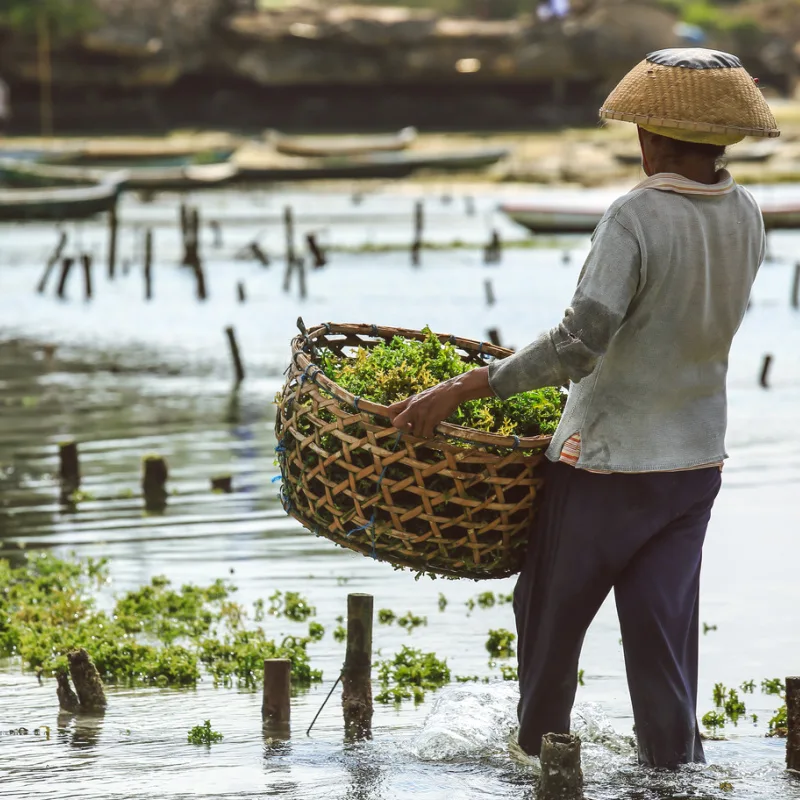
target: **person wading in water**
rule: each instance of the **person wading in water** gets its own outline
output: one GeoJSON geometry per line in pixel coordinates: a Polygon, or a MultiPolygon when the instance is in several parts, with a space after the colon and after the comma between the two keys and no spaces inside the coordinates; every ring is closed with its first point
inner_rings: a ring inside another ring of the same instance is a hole
{"type": "Polygon", "coordinates": [[[547,454],[544,497],[531,531],[527,557],[513,596],[519,644],[519,746],[530,755],[538,755],[544,733],[568,733],[581,648],[587,628],[613,588],[619,617],[640,763],[664,768],[705,760],[696,717],[699,583],[703,542],[712,507],[719,490],[725,450],[727,362],[732,339],[743,319],[752,285],[765,253],[765,229],[757,202],[718,164],[727,146],[749,136],[779,136],[774,118],[755,82],[734,55],[695,47],[652,52],[621,81],[600,110],[600,117],[637,123],[646,179],[613,203],[597,227],[573,299],[560,324],[511,356],[476,369],[390,407],[396,429],[425,438],[465,400],[495,395],[504,399],[523,391],[569,383],[569,398],[547,454]]]}

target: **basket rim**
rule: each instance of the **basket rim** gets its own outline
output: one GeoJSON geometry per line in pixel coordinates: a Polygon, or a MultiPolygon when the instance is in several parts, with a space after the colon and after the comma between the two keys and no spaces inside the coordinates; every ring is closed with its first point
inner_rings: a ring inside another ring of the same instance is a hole
{"type": "MultiPolygon", "coordinates": [[[[308,377],[339,400],[358,410],[389,420],[388,407],[353,395],[326,376],[320,367],[314,363],[306,348],[324,334],[350,334],[376,336],[382,338],[397,336],[418,340],[426,335],[420,330],[360,323],[321,323],[292,338],[292,363],[306,375],[312,366],[318,370],[308,377]]],[[[518,450],[540,449],[548,445],[553,437],[549,434],[532,437],[506,436],[444,422],[436,427],[435,432],[444,437],[456,438],[478,444],[518,450]]],[[[512,350],[487,343],[443,333],[433,333],[443,343],[450,343],[466,351],[501,358],[513,354],[512,350]]],[[[426,441],[403,432],[403,436],[413,441],[426,441]]]]}

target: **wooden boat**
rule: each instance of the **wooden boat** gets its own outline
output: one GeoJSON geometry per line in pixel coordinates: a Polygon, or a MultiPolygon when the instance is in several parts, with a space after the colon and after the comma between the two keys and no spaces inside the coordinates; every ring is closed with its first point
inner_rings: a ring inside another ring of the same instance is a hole
{"type": "Polygon", "coordinates": [[[43,154],[37,160],[41,163],[48,163],[101,168],[123,168],[127,169],[152,168],[177,168],[182,167],[215,165],[228,162],[235,151],[234,147],[199,151],[169,153],[165,152],[149,154],[145,153],[138,154],[134,152],[127,154],[121,151],[116,153],[112,150],[108,156],[101,151],[81,150],[71,153],[43,154]]]}
{"type": "MultiPolygon", "coordinates": [[[[555,204],[543,200],[539,202],[522,205],[505,204],[500,206],[500,210],[516,222],[534,233],[546,234],[559,233],[592,233],[606,211],[605,207],[599,204],[592,206],[571,206],[563,203],[555,204]]],[[[800,229],[800,198],[792,202],[764,201],[760,203],[766,230],[789,230],[800,229]]]]}
{"type": "MultiPolygon", "coordinates": [[[[154,191],[184,191],[218,187],[234,179],[238,172],[236,164],[228,163],[175,167],[138,167],[126,170],[120,181],[122,189],[154,191]]],[[[0,183],[17,188],[68,185],[83,185],[104,182],[111,174],[120,177],[120,172],[90,167],[62,166],[35,163],[0,160],[0,183]]]]}
{"type": "Polygon", "coordinates": [[[311,157],[352,156],[378,152],[400,151],[411,145],[417,137],[417,130],[413,127],[408,127],[391,134],[331,136],[326,137],[314,136],[296,136],[288,135],[276,130],[265,131],[265,140],[274,147],[277,152],[287,155],[311,157]]]}
{"type": "Polygon", "coordinates": [[[60,221],[85,219],[114,208],[120,192],[121,181],[125,176],[119,173],[112,173],[102,182],[86,186],[64,186],[45,188],[17,189],[0,189],[0,222],[44,220],[60,221]]]}
{"type": "Polygon", "coordinates": [[[419,170],[429,170],[449,172],[477,170],[493,164],[509,154],[506,148],[482,148],[476,150],[421,153],[374,153],[369,155],[337,158],[299,159],[277,156],[261,158],[254,157],[246,158],[238,162],[240,181],[288,181],[373,178],[385,179],[406,177],[419,170]]]}

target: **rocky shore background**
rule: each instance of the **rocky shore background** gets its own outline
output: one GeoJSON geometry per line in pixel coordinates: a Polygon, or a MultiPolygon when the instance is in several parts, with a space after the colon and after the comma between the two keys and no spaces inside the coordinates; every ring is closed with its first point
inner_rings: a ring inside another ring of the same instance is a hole
{"type": "MultiPolygon", "coordinates": [[[[686,44],[701,30],[704,45],[737,52],[770,95],[793,95],[800,65],[800,3],[796,0],[718,3],[683,0],[573,0],[567,16],[541,19],[533,2],[529,12],[507,19],[447,16],[432,9],[331,3],[314,0],[287,3],[275,0],[47,0],[56,132],[154,132],[182,126],[252,129],[274,126],[306,131],[383,129],[410,124],[437,130],[505,130],[593,123],[599,103],[619,77],[649,50],[686,44]]],[[[42,58],[40,22],[30,2],[24,13],[0,12],[0,75],[11,88],[14,133],[37,132],[42,58]]]]}

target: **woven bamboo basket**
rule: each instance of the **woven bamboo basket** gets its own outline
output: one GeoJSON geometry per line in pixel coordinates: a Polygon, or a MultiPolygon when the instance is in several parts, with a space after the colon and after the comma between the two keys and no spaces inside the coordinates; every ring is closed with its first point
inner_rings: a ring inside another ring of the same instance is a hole
{"type": "MultiPolygon", "coordinates": [[[[501,578],[519,571],[525,554],[529,524],[543,483],[539,467],[552,436],[521,438],[497,435],[445,423],[438,426],[435,439],[425,440],[397,431],[388,420],[387,407],[356,397],[329,379],[313,362],[318,348],[327,348],[340,357],[352,357],[359,347],[368,348],[397,336],[419,340],[426,336],[421,331],[364,324],[325,324],[306,330],[299,319],[301,334],[292,340],[292,359],[279,400],[276,430],[283,487],[281,495],[286,511],[311,531],[349,549],[417,572],[476,579],[501,578]]],[[[465,361],[480,364],[512,354],[505,348],[438,333],[439,341],[452,343],[465,361]]]]}

